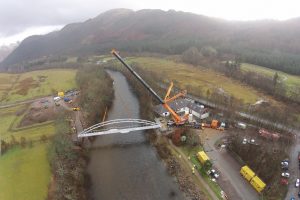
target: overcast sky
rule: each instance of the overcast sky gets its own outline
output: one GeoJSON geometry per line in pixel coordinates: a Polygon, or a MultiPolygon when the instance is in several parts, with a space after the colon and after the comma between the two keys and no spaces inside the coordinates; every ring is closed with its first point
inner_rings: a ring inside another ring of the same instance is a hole
{"type": "Polygon", "coordinates": [[[269,19],[274,19],[283,20],[300,16],[300,0],[208,0],[153,0],[149,1],[145,0],[0,0],[0,45],[7,44],[21,40],[28,36],[35,34],[44,34],[54,30],[57,30],[68,23],[84,21],[97,15],[107,10],[115,8],[129,8],[135,10],[150,8],[157,8],[165,10],[173,9],[232,20],[246,20],[269,19]]]}

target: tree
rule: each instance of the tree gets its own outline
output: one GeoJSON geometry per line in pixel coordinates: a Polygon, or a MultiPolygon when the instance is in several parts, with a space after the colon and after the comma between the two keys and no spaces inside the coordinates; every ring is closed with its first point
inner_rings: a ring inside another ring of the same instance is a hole
{"type": "Polygon", "coordinates": [[[198,50],[196,47],[190,47],[190,48],[183,52],[182,56],[182,60],[187,63],[194,65],[198,65],[202,56],[202,55],[198,50]]]}
{"type": "Polygon", "coordinates": [[[26,138],[22,136],[20,139],[20,144],[22,148],[25,148],[26,146],[26,142],[27,144],[26,139],[26,138]]]}
{"type": "Polygon", "coordinates": [[[11,135],[11,141],[10,142],[11,146],[15,146],[19,144],[15,137],[13,136],[15,135],[11,135]]]}
{"type": "Polygon", "coordinates": [[[46,142],[48,138],[47,137],[46,135],[42,135],[40,138],[40,141],[44,143],[46,142]]]}
{"type": "Polygon", "coordinates": [[[216,57],[218,53],[216,49],[210,46],[206,46],[201,49],[201,53],[205,56],[212,57],[216,57]]]}
{"type": "Polygon", "coordinates": [[[279,77],[277,72],[276,71],[273,77],[273,81],[274,91],[276,87],[278,82],[279,77]]]}

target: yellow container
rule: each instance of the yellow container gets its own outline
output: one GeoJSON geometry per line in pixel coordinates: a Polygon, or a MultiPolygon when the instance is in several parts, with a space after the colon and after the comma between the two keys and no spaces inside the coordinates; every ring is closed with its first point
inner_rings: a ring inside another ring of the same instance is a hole
{"type": "Polygon", "coordinates": [[[60,97],[64,97],[64,92],[58,92],[58,96],[60,97]]]}
{"type": "Polygon", "coordinates": [[[257,176],[255,176],[255,177],[251,179],[250,183],[254,188],[256,191],[260,193],[265,187],[267,185],[257,176]]]}
{"type": "Polygon", "coordinates": [[[201,151],[197,153],[197,157],[198,159],[201,163],[202,164],[204,165],[209,159],[209,158],[205,152],[203,151],[201,151]]]}
{"type": "Polygon", "coordinates": [[[250,181],[255,175],[255,173],[247,166],[243,166],[240,171],[241,175],[248,181],[250,181]]]}

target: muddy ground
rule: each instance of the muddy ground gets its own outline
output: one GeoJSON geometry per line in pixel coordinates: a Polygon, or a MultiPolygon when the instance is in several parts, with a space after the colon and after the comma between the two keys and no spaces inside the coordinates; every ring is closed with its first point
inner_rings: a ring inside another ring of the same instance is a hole
{"type": "Polygon", "coordinates": [[[66,103],[62,100],[58,101],[57,104],[59,105],[56,105],[53,99],[53,97],[49,96],[51,97],[46,97],[41,100],[33,102],[29,107],[25,114],[23,118],[17,127],[20,128],[20,127],[29,126],[34,124],[41,123],[53,120],[62,112],[66,110],[71,111],[72,111],[72,107],[74,106],[74,103],[70,104],[66,103]]]}

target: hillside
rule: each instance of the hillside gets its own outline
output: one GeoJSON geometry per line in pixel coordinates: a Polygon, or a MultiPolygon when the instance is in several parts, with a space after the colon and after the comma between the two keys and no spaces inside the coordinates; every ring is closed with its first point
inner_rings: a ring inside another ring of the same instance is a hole
{"type": "Polygon", "coordinates": [[[50,33],[43,36],[31,36],[24,40],[17,49],[16,49],[1,63],[2,69],[17,69],[22,62],[26,66],[26,61],[49,55],[83,55],[95,53],[107,53],[112,48],[134,52],[148,51],[169,54],[180,54],[190,46],[197,46],[199,49],[206,46],[211,46],[217,49],[219,56],[231,54],[240,56],[247,62],[272,68],[295,74],[300,74],[300,60],[299,56],[300,52],[300,19],[294,19],[286,21],[273,21],[269,20],[246,22],[229,21],[183,12],[176,11],[148,10],[133,11],[128,9],[116,9],[105,12],[94,18],[80,23],[69,24],[59,31],[50,33]]]}

